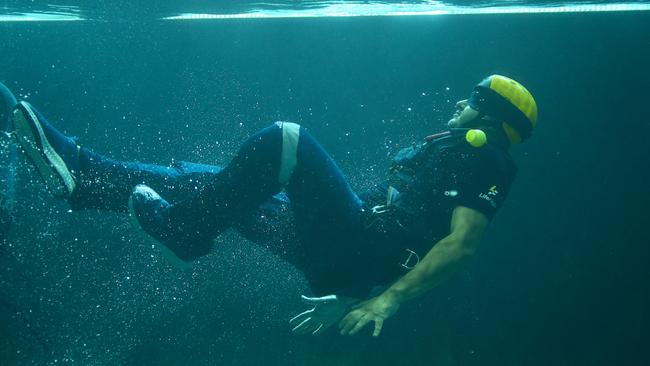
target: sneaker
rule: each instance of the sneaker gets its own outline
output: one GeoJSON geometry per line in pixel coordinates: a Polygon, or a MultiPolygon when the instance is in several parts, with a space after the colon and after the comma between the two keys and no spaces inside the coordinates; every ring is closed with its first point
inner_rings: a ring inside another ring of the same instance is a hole
{"type": "Polygon", "coordinates": [[[54,196],[66,198],[70,196],[76,187],[76,180],[75,175],[79,168],[79,149],[74,140],[64,135],[52,126],[27,102],[21,100],[13,111],[13,127],[17,141],[24,152],[29,158],[45,183],[48,189],[54,196]]]}
{"type": "Polygon", "coordinates": [[[134,227],[140,229],[149,239],[153,239],[153,245],[161,250],[164,257],[177,267],[184,268],[189,267],[192,259],[185,255],[181,248],[173,238],[165,230],[171,205],[156,192],[146,185],[137,185],[131,195],[128,204],[130,217],[134,227]]]}

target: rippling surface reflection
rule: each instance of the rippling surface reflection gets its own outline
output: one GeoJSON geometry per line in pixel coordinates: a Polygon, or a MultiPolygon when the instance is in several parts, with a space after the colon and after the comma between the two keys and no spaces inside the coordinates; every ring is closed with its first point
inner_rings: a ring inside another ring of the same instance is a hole
{"type": "Polygon", "coordinates": [[[568,2],[546,1],[353,1],[272,1],[268,2],[242,1],[224,3],[223,1],[188,1],[170,0],[153,2],[144,6],[125,1],[103,2],[90,1],[80,2],[70,5],[68,1],[55,0],[43,5],[37,2],[26,4],[7,2],[0,8],[0,21],[77,21],[82,20],[105,21],[157,20],[161,19],[180,20],[248,18],[295,18],[318,17],[379,16],[404,16],[427,15],[523,13],[572,12],[633,11],[650,11],[650,1],[623,2],[613,1],[580,1],[568,2]]]}

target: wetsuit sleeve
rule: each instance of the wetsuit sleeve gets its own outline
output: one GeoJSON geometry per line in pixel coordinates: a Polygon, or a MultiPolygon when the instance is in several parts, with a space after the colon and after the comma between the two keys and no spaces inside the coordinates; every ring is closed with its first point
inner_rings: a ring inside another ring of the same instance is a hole
{"type": "Polygon", "coordinates": [[[478,211],[484,214],[491,220],[494,216],[504,201],[514,177],[514,171],[507,168],[502,159],[495,151],[489,151],[487,147],[483,150],[466,151],[456,156],[452,165],[453,175],[456,180],[455,185],[457,189],[457,205],[467,207],[478,211]]]}

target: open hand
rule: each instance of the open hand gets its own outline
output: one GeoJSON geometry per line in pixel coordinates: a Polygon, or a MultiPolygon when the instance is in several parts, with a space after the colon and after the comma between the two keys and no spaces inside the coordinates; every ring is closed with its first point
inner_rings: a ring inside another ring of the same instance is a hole
{"type": "Polygon", "coordinates": [[[303,295],[302,300],[304,303],[314,307],[299,314],[290,320],[290,324],[293,328],[292,330],[294,334],[306,334],[310,333],[314,335],[319,335],[333,324],[340,320],[349,308],[356,300],[348,298],[340,298],[335,295],[329,295],[321,297],[307,297],[303,295]]]}
{"type": "Polygon", "coordinates": [[[339,323],[339,327],[341,335],[354,335],[372,321],[375,323],[373,334],[376,338],[381,332],[384,320],[395,314],[399,307],[398,303],[380,295],[367,301],[363,302],[358,305],[343,318],[339,323]]]}

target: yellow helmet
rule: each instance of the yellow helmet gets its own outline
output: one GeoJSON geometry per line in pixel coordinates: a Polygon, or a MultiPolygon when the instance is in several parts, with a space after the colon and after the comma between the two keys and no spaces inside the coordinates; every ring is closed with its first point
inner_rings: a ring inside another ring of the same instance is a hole
{"type": "Polygon", "coordinates": [[[536,125],[538,112],[536,103],[530,92],[522,85],[516,81],[507,77],[499,75],[491,75],[479,83],[474,89],[468,101],[468,105],[482,114],[498,119],[511,144],[517,144],[531,136],[533,130],[536,125]]]}

